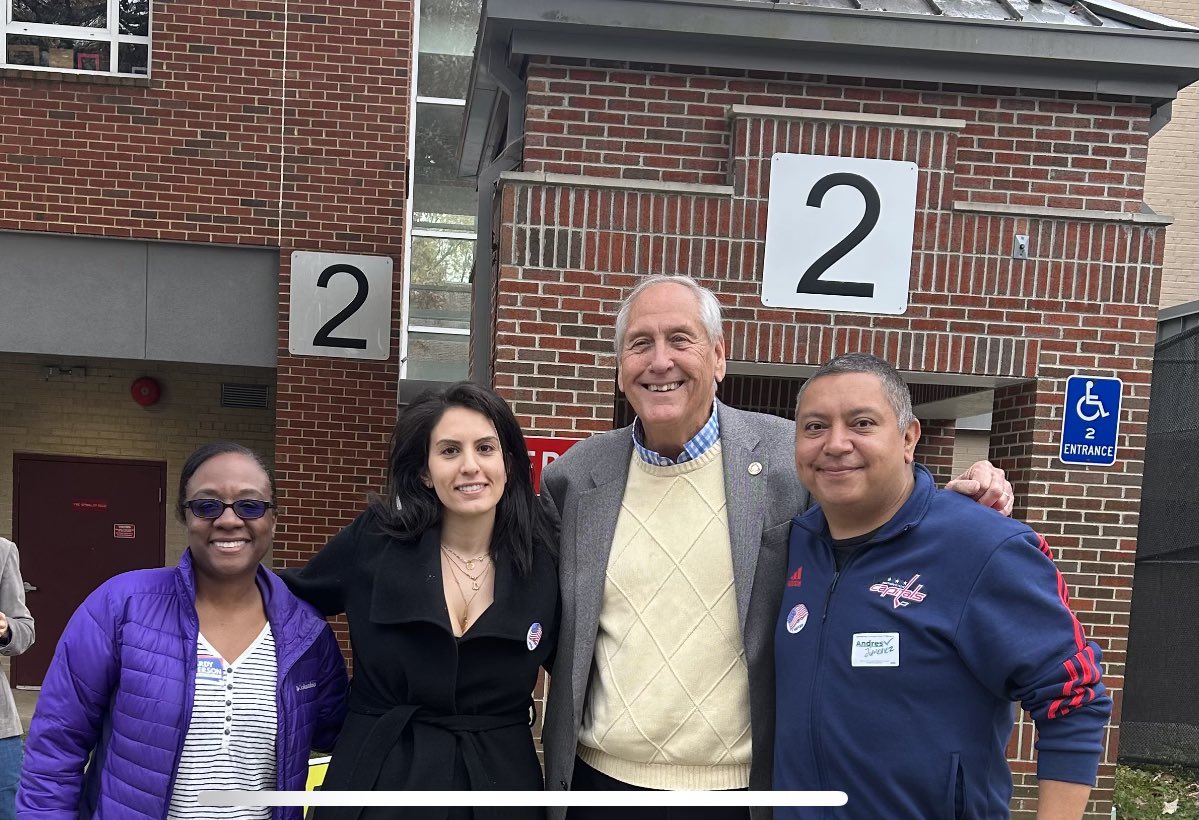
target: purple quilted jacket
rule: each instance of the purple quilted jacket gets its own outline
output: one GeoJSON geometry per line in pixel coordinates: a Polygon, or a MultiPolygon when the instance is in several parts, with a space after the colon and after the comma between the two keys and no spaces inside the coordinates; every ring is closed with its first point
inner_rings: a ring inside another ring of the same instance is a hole
{"type": "MultiPolygon", "coordinates": [[[[186,552],[177,567],[134,571],[112,578],[92,593],[73,615],[59,643],[42,688],[28,736],[17,804],[19,818],[95,818],[99,820],[161,820],[167,816],[174,779],[190,720],[194,688],[198,628],[191,554],[186,552]]],[[[346,668],[331,629],[312,607],[296,599],[273,573],[260,566],[257,579],[276,644],[278,679],[277,787],[283,791],[305,788],[309,750],[332,747],[345,715],[346,668]]],[[[299,808],[275,809],[276,819],[299,820],[299,808]]]]}

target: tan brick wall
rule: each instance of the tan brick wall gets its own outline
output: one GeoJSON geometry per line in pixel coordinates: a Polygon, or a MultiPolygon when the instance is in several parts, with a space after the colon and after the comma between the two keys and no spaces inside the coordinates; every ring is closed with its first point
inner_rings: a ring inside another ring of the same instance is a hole
{"type": "Polygon", "coordinates": [[[988,458],[989,451],[990,433],[986,431],[969,430],[960,428],[956,430],[954,446],[952,475],[959,475],[976,462],[988,458]]]}
{"type": "MultiPolygon", "coordinates": [[[[1151,139],[1146,180],[1146,200],[1155,210],[1173,216],[1176,221],[1168,233],[1159,306],[1164,307],[1199,299],[1199,89],[1193,86],[1182,91],[1173,105],[1171,122],[1151,139]]],[[[1199,5],[1192,0],[1137,0],[1135,6],[1191,24],[1199,24],[1199,5]]]]}
{"type": "MultiPolygon", "coordinates": [[[[221,437],[237,441],[261,453],[270,463],[274,458],[274,407],[263,409],[228,409],[220,407],[220,383],[227,382],[246,384],[274,383],[274,374],[271,370],[206,365],[99,361],[87,362],[86,377],[47,377],[43,368],[52,360],[32,355],[0,354],[0,534],[11,538],[13,521],[13,451],[65,455],[166,460],[168,504],[172,503],[183,460],[198,444],[221,437]],[[145,375],[159,380],[163,396],[157,405],[143,409],[130,396],[131,381],[145,375]]],[[[166,541],[167,564],[177,561],[186,544],[184,529],[168,510],[166,541]]]]}

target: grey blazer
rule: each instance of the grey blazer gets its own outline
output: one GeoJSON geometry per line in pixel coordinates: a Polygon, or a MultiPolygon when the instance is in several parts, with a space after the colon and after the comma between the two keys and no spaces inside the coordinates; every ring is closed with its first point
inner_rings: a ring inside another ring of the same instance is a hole
{"type": "MultiPolygon", "coordinates": [[[[773,634],[785,578],[790,519],[808,506],[809,496],[799,483],[794,469],[794,423],[778,417],[718,406],[736,599],[749,672],[752,744],[751,789],[771,788],[774,717],[773,634]]],[[[548,790],[570,789],[583,706],[591,673],[606,569],[634,446],[630,426],[581,441],[546,468],[541,481],[541,501],[551,519],[560,527],[560,576],[562,611],[559,641],[548,694],[543,735],[548,790]]],[[[565,809],[550,809],[551,818],[562,818],[565,809]]]]}
{"type": "MultiPolygon", "coordinates": [[[[23,580],[19,570],[19,557],[16,544],[0,536],[0,611],[6,615],[11,631],[9,642],[0,646],[0,655],[12,656],[21,654],[33,644],[35,636],[35,623],[26,605],[23,580]]],[[[8,680],[0,681],[0,739],[22,735],[22,727],[8,680]]]]}

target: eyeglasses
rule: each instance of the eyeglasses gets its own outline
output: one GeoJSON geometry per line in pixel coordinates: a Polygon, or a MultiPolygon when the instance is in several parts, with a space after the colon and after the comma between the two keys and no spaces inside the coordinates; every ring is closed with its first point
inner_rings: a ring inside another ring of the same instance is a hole
{"type": "Polygon", "coordinates": [[[257,499],[241,499],[231,503],[227,503],[216,499],[203,498],[183,502],[183,506],[190,510],[194,516],[201,519],[214,520],[220,518],[226,509],[232,508],[235,514],[243,520],[255,520],[264,516],[269,509],[277,507],[275,503],[257,499]]]}

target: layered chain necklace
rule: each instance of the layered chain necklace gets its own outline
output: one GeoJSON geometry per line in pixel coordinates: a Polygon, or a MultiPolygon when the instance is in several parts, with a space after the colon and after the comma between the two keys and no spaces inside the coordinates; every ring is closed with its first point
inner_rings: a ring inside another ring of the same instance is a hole
{"type": "Polygon", "coordinates": [[[464,558],[443,543],[441,549],[452,572],[451,573],[464,605],[462,615],[459,620],[461,632],[465,632],[469,619],[469,613],[471,605],[481,589],[481,585],[493,565],[489,554],[469,559],[464,558]],[[459,575],[463,576],[471,582],[472,591],[469,597],[465,593],[459,575]],[[481,570],[474,574],[476,564],[483,564],[481,570]]]}
{"type": "MultiPolygon", "coordinates": [[[[468,574],[475,571],[475,563],[482,563],[488,566],[490,565],[490,554],[486,553],[478,557],[464,558],[449,546],[442,544],[441,547],[444,552],[453,558],[461,565],[468,577],[472,577],[468,574]]],[[[480,574],[479,578],[487,570],[485,569],[480,574]]],[[[478,589],[477,585],[473,588],[478,589]]]]}

